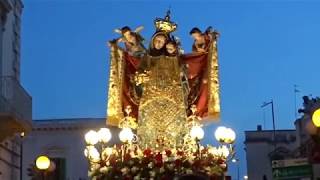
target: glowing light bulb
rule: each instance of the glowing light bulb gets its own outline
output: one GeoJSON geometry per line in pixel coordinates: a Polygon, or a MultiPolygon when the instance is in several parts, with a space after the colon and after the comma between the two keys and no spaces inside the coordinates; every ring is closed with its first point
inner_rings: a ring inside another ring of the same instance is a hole
{"type": "Polygon", "coordinates": [[[47,170],[49,168],[50,164],[50,159],[46,156],[39,156],[36,160],[36,167],[41,170],[47,170]]]}
{"type": "Polygon", "coordinates": [[[112,135],[109,129],[107,128],[101,128],[97,133],[99,141],[105,143],[109,142],[112,136],[112,135]]]}
{"type": "Polygon", "coordinates": [[[134,137],[134,133],[132,132],[131,128],[123,128],[119,134],[119,139],[123,142],[130,142],[132,141],[134,137]]]}
{"type": "Polygon", "coordinates": [[[191,128],[190,135],[193,139],[197,139],[199,140],[203,139],[204,135],[204,133],[203,129],[199,126],[194,126],[191,128]]]}
{"type": "Polygon", "coordinates": [[[315,126],[319,128],[320,126],[320,109],[318,109],[313,113],[312,117],[312,121],[315,126]]]}
{"type": "Polygon", "coordinates": [[[91,130],[85,134],[85,139],[86,143],[90,145],[94,145],[99,141],[98,134],[96,131],[91,130]]]}
{"type": "Polygon", "coordinates": [[[221,126],[217,128],[214,135],[215,135],[216,140],[220,142],[224,142],[225,138],[225,134],[227,130],[226,131],[227,128],[223,126],[221,126]]]}

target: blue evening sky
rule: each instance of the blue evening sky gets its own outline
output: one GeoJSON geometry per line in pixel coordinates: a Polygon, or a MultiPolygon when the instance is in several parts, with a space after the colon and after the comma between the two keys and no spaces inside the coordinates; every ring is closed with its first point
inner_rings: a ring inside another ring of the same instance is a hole
{"type": "MultiPolygon", "coordinates": [[[[178,1],[118,1],[96,0],[25,0],[22,25],[22,84],[33,97],[33,119],[85,117],[105,117],[109,51],[106,45],[106,41],[119,36],[112,30],[127,25],[133,28],[142,25],[146,28],[141,33],[148,40],[154,31],[153,21],[155,17],[163,17],[167,9],[171,6],[172,20],[178,23],[178,30],[175,34],[181,38],[184,49],[190,52],[192,40],[188,33],[192,27],[197,26],[202,29],[211,25],[220,32],[219,47],[222,111],[221,124],[234,128],[238,136],[237,143],[243,170],[245,158],[243,148],[244,130],[254,130],[257,124],[266,124],[266,129],[271,129],[271,112],[268,106],[264,111],[260,107],[263,101],[274,100],[275,106],[276,128],[293,128],[294,116],[294,84],[298,85],[301,92],[297,94],[297,104],[300,108],[302,95],[319,95],[320,89],[319,81],[320,25],[320,3],[313,1],[248,1],[178,1]]],[[[213,143],[213,131],[217,125],[208,126],[205,143],[213,143]]]]}

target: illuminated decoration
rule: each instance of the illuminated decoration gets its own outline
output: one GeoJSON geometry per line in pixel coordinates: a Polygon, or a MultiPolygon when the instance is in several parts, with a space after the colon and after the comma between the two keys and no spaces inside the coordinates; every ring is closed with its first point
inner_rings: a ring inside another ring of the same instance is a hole
{"type": "Polygon", "coordinates": [[[85,138],[86,143],[91,145],[95,145],[99,140],[99,137],[97,132],[92,130],[90,130],[90,131],[86,133],[85,138]]]}
{"type": "Polygon", "coordinates": [[[231,128],[227,128],[223,126],[219,126],[215,132],[215,136],[216,140],[222,143],[227,143],[229,144],[234,142],[236,138],[236,134],[235,133],[231,128]]]}
{"type": "Polygon", "coordinates": [[[204,130],[199,126],[194,126],[191,128],[190,135],[193,139],[199,139],[199,140],[203,139],[204,135],[204,130]]]}
{"type": "Polygon", "coordinates": [[[172,34],[177,28],[177,24],[171,21],[169,10],[164,18],[158,18],[154,20],[156,31],[152,37],[149,49],[144,49],[142,37],[137,30],[133,31],[127,26],[117,29],[117,33],[122,34],[120,37],[109,42],[111,52],[107,112],[107,124],[117,126],[120,130],[118,136],[122,144],[109,146],[112,135],[109,129],[103,128],[97,131],[91,130],[85,135],[86,146],[84,153],[89,163],[89,177],[93,179],[171,179],[178,176],[192,173],[205,175],[211,177],[223,176],[227,170],[227,162],[231,160],[235,154],[233,144],[236,137],[235,133],[231,128],[221,127],[215,132],[219,145],[215,147],[209,145],[203,146],[200,141],[205,137],[202,123],[204,118],[212,122],[217,122],[220,116],[220,92],[217,47],[217,37],[218,33],[210,28],[200,35],[203,42],[199,42],[195,38],[193,52],[189,54],[182,54],[180,43],[172,34]],[[124,43],[124,48],[120,47],[117,43],[124,43]]]}
{"type": "Polygon", "coordinates": [[[312,121],[315,126],[319,128],[320,126],[320,109],[318,109],[315,111],[314,112],[312,116],[312,121]]]}
{"type": "Polygon", "coordinates": [[[112,136],[110,130],[107,128],[101,128],[97,133],[99,141],[106,143],[110,141],[108,140],[110,140],[112,136]]]}
{"type": "Polygon", "coordinates": [[[50,166],[50,159],[46,156],[39,156],[36,160],[36,167],[41,170],[47,170],[50,166]]]}
{"type": "Polygon", "coordinates": [[[119,137],[122,142],[131,142],[133,140],[134,136],[134,135],[131,129],[129,128],[123,128],[119,134],[119,137]]]}
{"type": "MultiPolygon", "coordinates": [[[[232,134],[233,130],[225,127],[219,127],[214,134],[222,134],[221,141],[222,144],[217,147],[210,146],[204,147],[199,142],[205,135],[200,123],[195,120],[201,120],[201,118],[195,114],[195,106],[192,106],[191,110],[193,113],[187,118],[189,133],[185,135],[183,145],[179,147],[169,148],[163,149],[165,140],[157,142],[155,146],[159,148],[152,148],[139,146],[137,137],[133,132],[129,123],[125,121],[131,118],[125,117],[122,122],[122,127],[118,137],[124,144],[117,146],[110,147],[105,141],[101,141],[100,135],[96,132],[91,130],[84,136],[89,138],[84,154],[87,158],[90,164],[89,177],[93,179],[116,178],[124,177],[137,179],[146,178],[171,178],[178,175],[187,174],[191,172],[206,175],[211,177],[223,175],[227,169],[227,162],[233,159],[235,152],[233,146],[235,136],[232,134]],[[91,136],[96,134],[96,138],[91,136]]],[[[129,110],[126,116],[130,116],[129,110]]]]}

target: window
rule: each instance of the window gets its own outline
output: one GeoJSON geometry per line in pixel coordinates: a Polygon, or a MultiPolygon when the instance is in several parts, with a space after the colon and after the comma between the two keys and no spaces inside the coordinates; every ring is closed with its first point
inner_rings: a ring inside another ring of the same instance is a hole
{"type": "Polygon", "coordinates": [[[55,163],[55,167],[56,166],[54,171],[49,173],[47,178],[45,179],[48,180],[66,180],[66,162],[65,158],[50,158],[50,160],[51,160],[55,163]]]}

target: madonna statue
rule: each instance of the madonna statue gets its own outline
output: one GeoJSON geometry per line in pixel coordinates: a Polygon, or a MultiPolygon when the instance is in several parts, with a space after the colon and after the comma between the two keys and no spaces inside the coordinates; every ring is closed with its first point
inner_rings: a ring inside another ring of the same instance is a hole
{"type": "MultiPolygon", "coordinates": [[[[137,134],[140,145],[153,148],[180,147],[183,142],[183,138],[189,130],[187,126],[187,117],[191,114],[190,107],[195,106],[197,110],[196,114],[209,121],[215,121],[219,120],[220,108],[218,65],[217,50],[216,43],[218,34],[210,28],[203,34],[199,28],[194,28],[190,31],[190,35],[194,38],[193,52],[188,54],[183,54],[180,46],[180,42],[171,34],[176,30],[177,26],[174,22],[170,21],[170,12],[163,18],[156,18],[155,23],[156,31],[151,38],[149,48],[145,49],[141,42],[130,43],[130,49],[127,41],[124,48],[120,47],[120,41],[114,40],[109,42],[111,53],[109,84],[107,114],[107,124],[117,126],[119,122],[124,116],[124,111],[128,105],[132,110],[130,116],[136,118],[138,123],[137,134]],[[135,48],[136,52],[132,52],[135,48]]],[[[130,31],[130,27],[126,27],[126,32],[130,31]]],[[[144,39],[142,38],[132,38],[132,42],[136,39],[144,39]]]]}

